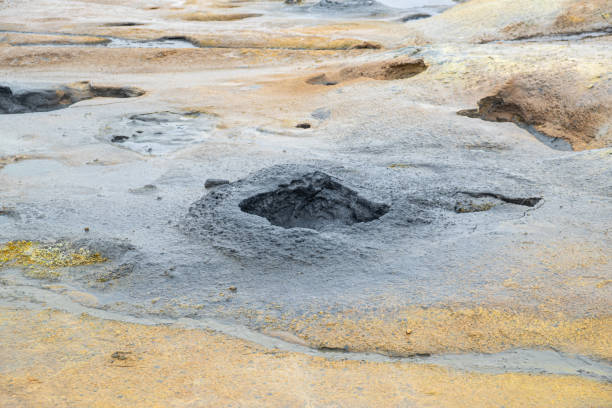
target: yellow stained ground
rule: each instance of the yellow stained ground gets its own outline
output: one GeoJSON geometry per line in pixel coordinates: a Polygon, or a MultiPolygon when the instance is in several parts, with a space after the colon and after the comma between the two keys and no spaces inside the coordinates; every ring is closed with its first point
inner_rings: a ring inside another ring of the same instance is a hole
{"type": "Polygon", "coordinates": [[[607,407],[612,403],[612,385],[575,377],[516,374],[495,375],[460,372],[435,366],[328,360],[295,353],[273,351],[213,332],[160,326],[151,327],[103,320],[51,311],[26,311],[1,308],[0,316],[0,407],[175,407],[201,407],[222,406],[245,407],[564,407],[607,407]]]}
{"type": "Polygon", "coordinates": [[[289,330],[311,345],[332,348],[347,348],[353,351],[376,351],[402,355],[449,352],[477,352],[494,353],[513,348],[553,347],[566,352],[590,355],[612,361],[612,316],[608,315],[590,318],[573,319],[562,314],[543,316],[532,313],[481,307],[471,308],[451,307],[421,308],[416,307],[405,309],[388,316],[373,313],[369,315],[358,311],[335,315],[327,313],[314,314],[307,318],[292,321],[289,325],[289,330]]]}

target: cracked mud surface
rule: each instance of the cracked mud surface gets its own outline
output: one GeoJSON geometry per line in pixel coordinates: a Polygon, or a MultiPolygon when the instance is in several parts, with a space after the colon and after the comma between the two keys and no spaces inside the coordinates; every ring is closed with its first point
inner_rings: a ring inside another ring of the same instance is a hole
{"type": "Polygon", "coordinates": [[[0,337],[6,345],[0,366],[0,406],[98,405],[103,406],[412,406],[605,406],[610,405],[612,254],[612,168],[610,36],[587,34],[608,31],[610,7],[606,1],[546,1],[536,7],[528,0],[472,0],[452,6],[448,1],[367,2],[243,3],[197,1],[157,2],[24,0],[0,2],[0,106],[7,106],[0,118],[0,337]]]}

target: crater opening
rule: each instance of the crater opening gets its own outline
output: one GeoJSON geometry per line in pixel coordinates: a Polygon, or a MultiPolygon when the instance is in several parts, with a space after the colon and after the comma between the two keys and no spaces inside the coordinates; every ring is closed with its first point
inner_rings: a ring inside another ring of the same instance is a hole
{"type": "Polygon", "coordinates": [[[13,114],[37,112],[46,112],[66,108],[71,105],[78,102],[98,97],[119,98],[129,98],[142,96],[145,92],[137,88],[127,87],[116,87],[94,86],[87,82],[80,82],[65,86],[51,89],[33,90],[26,90],[15,94],[9,87],[4,86],[0,86],[0,114],[13,114]]]}
{"type": "Polygon", "coordinates": [[[280,184],[276,190],[255,195],[244,200],[238,205],[243,212],[266,218],[271,224],[285,228],[306,228],[318,230],[331,226],[351,225],[375,220],[386,214],[390,208],[387,204],[372,202],[360,196],[354,191],[341,184],[325,173],[316,171],[304,175],[288,184],[280,184]]]}

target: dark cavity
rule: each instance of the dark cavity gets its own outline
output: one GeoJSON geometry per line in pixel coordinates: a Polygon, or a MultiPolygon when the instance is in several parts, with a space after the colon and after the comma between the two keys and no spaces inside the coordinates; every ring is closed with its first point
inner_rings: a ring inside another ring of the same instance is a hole
{"type": "Polygon", "coordinates": [[[358,195],[358,193],[344,186],[325,173],[317,172],[306,174],[288,184],[280,184],[276,190],[255,195],[242,201],[239,205],[242,211],[251,214],[266,218],[271,224],[285,228],[306,228],[320,230],[330,226],[350,225],[372,221],[378,219],[389,211],[390,207],[385,204],[370,201],[358,195]]]}

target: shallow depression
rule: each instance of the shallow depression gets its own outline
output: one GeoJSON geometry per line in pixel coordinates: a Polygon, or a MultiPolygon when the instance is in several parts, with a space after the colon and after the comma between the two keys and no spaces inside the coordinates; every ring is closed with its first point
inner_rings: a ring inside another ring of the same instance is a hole
{"type": "Polygon", "coordinates": [[[102,130],[103,139],[110,141],[113,145],[123,147],[143,154],[158,155],[174,152],[186,146],[196,144],[206,140],[214,129],[216,120],[212,115],[199,112],[178,112],[166,111],[137,114],[129,116],[116,123],[110,124],[102,130]]]}

